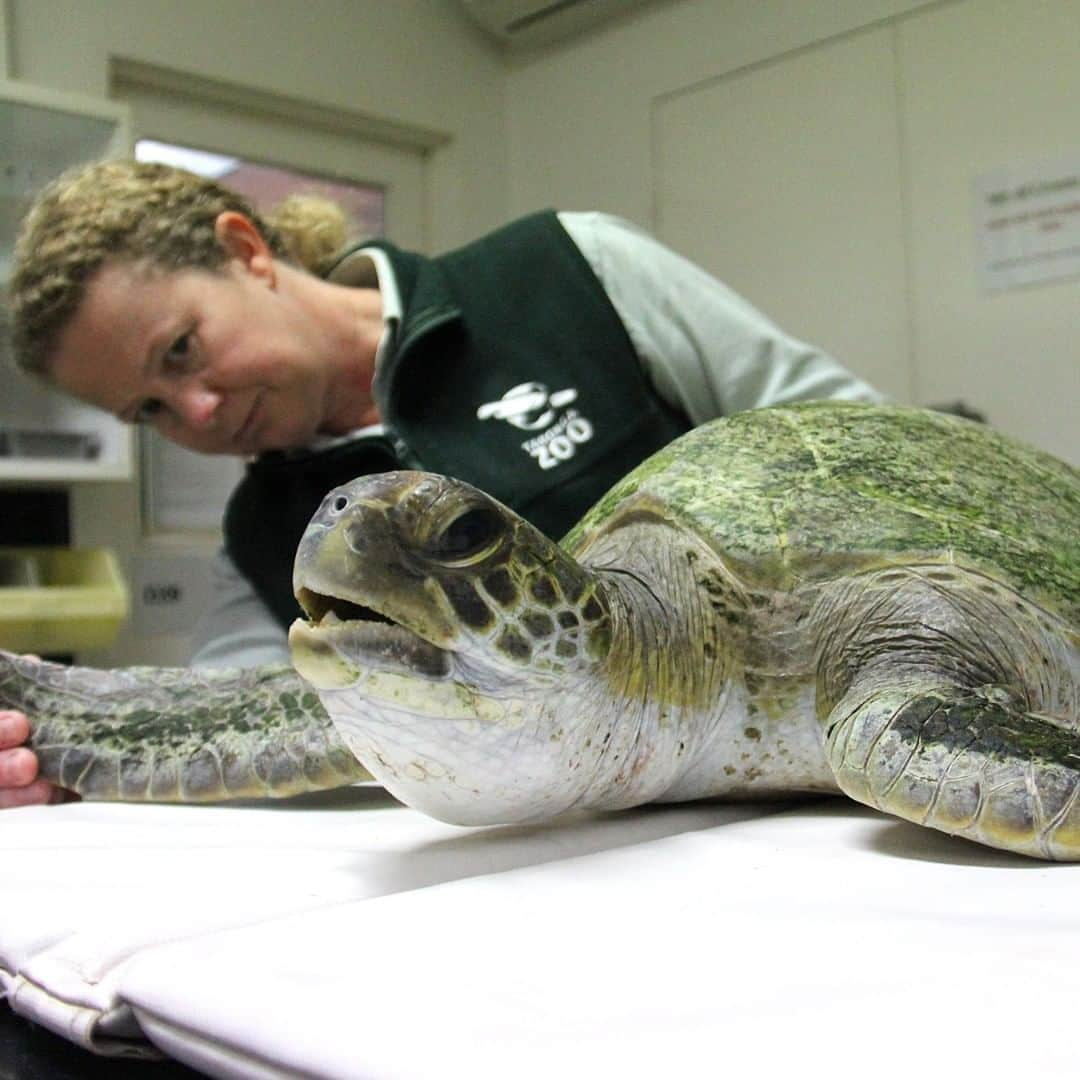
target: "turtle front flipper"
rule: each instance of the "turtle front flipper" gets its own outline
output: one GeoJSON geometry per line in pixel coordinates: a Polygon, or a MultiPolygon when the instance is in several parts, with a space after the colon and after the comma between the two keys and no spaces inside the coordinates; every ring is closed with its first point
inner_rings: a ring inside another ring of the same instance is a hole
{"type": "Polygon", "coordinates": [[[901,683],[865,697],[857,692],[848,695],[830,713],[825,725],[827,755],[840,789],[858,801],[913,822],[999,848],[1042,858],[1080,861],[1080,734],[1047,717],[1026,712],[1014,695],[1001,687],[906,687],[901,683]]]}
{"type": "Polygon", "coordinates": [[[1071,620],[1040,606],[1015,589],[952,563],[911,564],[859,574],[824,591],[813,617],[820,633],[817,675],[817,717],[822,726],[827,759],[840,789],[856,800],[913,822],[999,848],[1042,858],[1080,862],[1080,647],[1071,620]]]}
{"type": "Polygon", "coordinates": [[[203,670],[143,667],[102,670],[41,662],[0,651],[0,707],[24,711],[32,724],[30,747],[37,753],[42,778],[93,800],[200,802],[256,797],[277,797],[342,786],[371,778],[341,741],[314,691],[287,664],[249,669],[203,670]]]}

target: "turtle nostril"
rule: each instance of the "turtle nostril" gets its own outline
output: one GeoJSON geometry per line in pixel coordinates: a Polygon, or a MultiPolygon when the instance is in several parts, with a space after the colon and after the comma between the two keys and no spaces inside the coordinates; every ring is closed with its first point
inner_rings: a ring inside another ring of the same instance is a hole
{"type": "Polygon", "coordinates": [[[331,509],[334,513],[341,513],[348,507],[349,503],[347,496],[343,495],[338,495],[332,500],[331,509]]]}

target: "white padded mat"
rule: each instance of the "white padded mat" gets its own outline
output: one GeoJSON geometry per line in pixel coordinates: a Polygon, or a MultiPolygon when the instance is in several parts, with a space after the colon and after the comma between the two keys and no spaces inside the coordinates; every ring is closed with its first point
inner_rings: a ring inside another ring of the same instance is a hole
{"type": "Polygon", "coordinates": [[[132,956],[165,942],[186,942],[216,929],[253,925],[291,913],[316,911],[329,905],[419,889],[459,878],[561,859],[745,818],[761,809],[702,805],[666,808],[588,818],[540,829],[467,830],[445,825],[402,807],[372,784],[293,800],[226,807],[185,807],[83,804],[5,811],[0,819],[0,990],[16,1011],[95,1052],[131,1056],[154,1054],[118,988],[119,976],[132,956]]]}
{"type": "Polygon", "coordinates": [[[25,986],[67,1006],[71,1037],[102,1046],[116,1027],[119,1045],[137,1044],[139,1033],[170,1054],[212,1075],[431,1078],[814,1076],[865,1078],[960,1076],[1077,1076],[1076,1007],[1080,985],[1080,867],[1048,865],[977,848],[835,801],[780,812],[709,804],[648,810],[533,829],[462,830],[428,821],[370,789],[358,791],[292,808],[67,807],[5,814],[0,831],[0,962],[17,1009],[49,1022],[25,986]]]}

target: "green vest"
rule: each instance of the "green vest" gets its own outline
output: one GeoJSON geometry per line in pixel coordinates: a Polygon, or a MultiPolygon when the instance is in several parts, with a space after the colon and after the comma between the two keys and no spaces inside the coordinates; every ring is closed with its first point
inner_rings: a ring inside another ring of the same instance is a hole
{"type": "Polygon", "coordinates": [[[431,259],[380,241],[368,243],[385,251],[395,273],[404,312],[396,338],[381,361],[373,389],[387,436],[360,436],[326,449],[267,453],[249,465],[226,510],[224,529],[228,554],[284,626],[300,613],[291,592],[292,563],[299,538],[327,491],[358,476],[398,468],[418,468],[461,478],[505,503],[553,537],[561,536],[592,504],[637,463],[687,429],[687,420],[666,406],[649,386],[626,330],[590,266],[551,210],[522,219],[458,250],[431,259]]]}

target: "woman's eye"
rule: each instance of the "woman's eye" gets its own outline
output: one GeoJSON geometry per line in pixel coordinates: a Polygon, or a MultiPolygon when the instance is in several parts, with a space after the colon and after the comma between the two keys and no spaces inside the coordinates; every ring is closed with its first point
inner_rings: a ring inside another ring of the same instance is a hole
{"type": "Polygon", "coordinates": [[[172,370],[188,368],[192,354],[192,336],[189,332],[178,337],[169,347],[164,354],[166,367],[172,370]]]}

